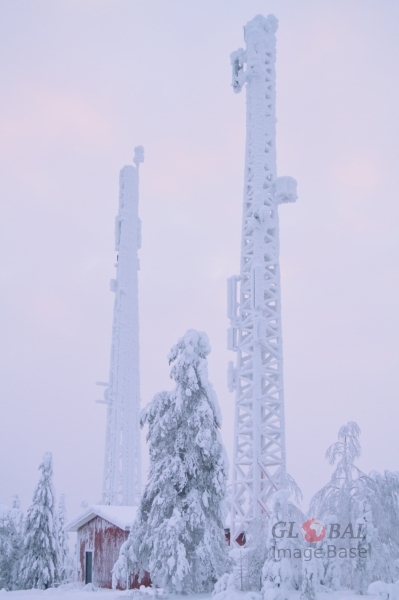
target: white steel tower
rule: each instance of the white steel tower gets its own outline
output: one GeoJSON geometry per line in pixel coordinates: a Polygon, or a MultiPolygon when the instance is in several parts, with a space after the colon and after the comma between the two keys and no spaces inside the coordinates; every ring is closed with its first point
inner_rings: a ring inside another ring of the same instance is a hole
{"type": "Polygon", "coordinates": [[[233,544],[246,529],[251,520],[263,514],[269,514],[271,494],[285,485],[285,441],[279,252],[279,234],[278,203],[296,201],[296,182],[292,177],[276,177],[275,57],[277,20],[273,15],[265,17],[258,15],[244,27],[246,48],[232,53],[233,87],[236,94],[246,84],[246,151],[240,275],[228,279],[228,314],[231,325],[228,334],[228,348],[237,352],[236,368],[229,362],[229,389],[236,393],[231,540],[233,544]]]}
{"type": "Polygon", "coordinates": [[[133,505],[137,503],[140,492],[141,473],[139,412],[140,408],[139,352],[138,287],[138,271],[139,267],[138,250],[141,244],[141,222],[138,216],[139,186],[139,165],[144,159],[144,150],[142,146],[137,146],[133,162],[136,164],[123,167],[120,174],[119,211],[115,221],[115,248],[118,253],[116,267],[116,279],[111,279],[110,288],[115,293],[109,383],[97,383],[106,386],[103,400],[99,401],[107,404],[106,442],[105,450],[102,503],[112,505],[133,505]]]}

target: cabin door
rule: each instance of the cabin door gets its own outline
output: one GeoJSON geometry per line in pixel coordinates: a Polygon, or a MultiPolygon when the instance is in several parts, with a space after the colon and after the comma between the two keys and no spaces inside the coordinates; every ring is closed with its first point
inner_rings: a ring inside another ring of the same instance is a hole
{"type": "Polygon", "coordinates": [[[93,558],[93,552],[91,551],[86,551],[85,554],[85,584],[92,583],[92,578],[93,558]]]}

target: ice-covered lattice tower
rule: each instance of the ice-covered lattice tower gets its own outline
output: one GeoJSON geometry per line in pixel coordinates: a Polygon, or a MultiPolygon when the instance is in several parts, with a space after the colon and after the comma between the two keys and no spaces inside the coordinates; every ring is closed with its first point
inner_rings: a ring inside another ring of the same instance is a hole
{"type": "Polygon", "coordinates": [[[228,334],[228,348],[237,352],[236,366],[229,362],[229,389],[236,393],[231,538],[233,544],[253,518],[269,513],[271,495],[285,485],[285,440],[279,251],[279,233],[278,204],[296,201],[296,181],[290,177],[276,177],[275,63],[277,19],[270,14],[267,18],[258,15],[244,27],[246,48],[232,53],[233,87],[237,94],[246,84],[246,151],[240,275],[228,279],[228,314],[231,325],[228,334]]]}
{"type": "Polygon", "coordinates": [[[141,467],[139,414],[140,406],[138,289],[138,273],[139,267],[138,250],[141,244],[141,222],[138,216],[139,186],[139,165],[144,159],[144,150],[142,146],[137,146],[133,162],[136,164],[123,167],[120,174],[119,211],[115,221],[115,248],[118,253],[116,267],[116,278],[111,280],[111,291],[115,293],[109,383],[97,383],[106,386],[103,400],[99,401],[107,404],[106,438],[103,483],[102,503],[113,505],[133,505],[137,503],[140,492],[141,467]]]}

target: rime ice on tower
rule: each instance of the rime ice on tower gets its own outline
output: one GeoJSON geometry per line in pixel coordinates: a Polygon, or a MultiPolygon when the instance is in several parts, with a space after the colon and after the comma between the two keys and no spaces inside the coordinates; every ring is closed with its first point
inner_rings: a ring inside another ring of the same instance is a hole
{"type": "Polygon", "coordinates": [[[140,399],[139,366],[138,276],[139,262],[138,253],[141,243],[141,222],[138,216],[139,184],[139,165],[144,159],[144,150],[142,146],[137,146],[133,161],[135,165],[124,166],[120,173],[119,211],[115,223],[115,248],[118,253],[116,279],[111,280],[111,290],[115,293],[112,338],[110,374],[108,383],[98,383],[106,386],[103,403],[107,403],[107,418],[102,503],[112,505],[132,505],[137,504],[140,491],[140,426],[139,421],[140,399]]]}
{"type": "Polygon", "coordinates": [[[292,177],[276,177],[275,58],[277,20],[272,14],[265,18],[259,14],[244,27],[246,50],[240,49],[231,55],[234,91],[238,93],[246,83],[247,96],[245,177],[240,275],[228,279],[228,314],[231,325],[228,334],[228,348],[237,352],[236,368],[229,362],[229,389],[236,392],[231,539],[234,544],[253,518],[270,513],[270,500],[273,492],[285,486],[285,439],[280,289],[278,204],[296,201],[296,182],[292,177]]]}

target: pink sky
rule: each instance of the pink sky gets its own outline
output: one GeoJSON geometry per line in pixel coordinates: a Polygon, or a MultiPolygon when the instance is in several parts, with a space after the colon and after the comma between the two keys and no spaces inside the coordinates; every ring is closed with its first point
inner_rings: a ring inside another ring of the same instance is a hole
{"type": "Polygon", "coordinates": [[[245,125],[245,94],[235,95],[230,85],[229,53],[244,45],[242,26],[257,13],[274,13],[279,20],[277,59],[278,173],[298,179],[298,203],[280,208],[284,354],[288,468],[308,498],[327,481],[330,471],[323,454],[343,423],[355,419],[363,430],[361,469],[399,470],[399,319],[399,204],[398,200],[399,6],[396,0],[270,0],[166,0],[20,0],[0,3],[0,54],[2,81],[0,112],[0,276],[2,416],[0,420],[0,502],[8,504],[12,494],[19,493],[26,510],[38,477],[37,467],[45,450],[53,451],[57,493],[66,492],[70,517],[78,511],[81,500],[98,501],[101,493],[105,422],[105,409],[93,402],[101,392],[93,383],[108,376],[113,297],[107,284],[114,275],[113,225],[117,210],[119,169],[132,159],[134,145],[143,144],[147,155],[141,170],[140,214],[143,222],[140,281],[142,404],[146,404],[158,390],[171,387],[166,356],[171,346],[190,326],[208,332],[212,346],[209,369],[224,414],[223,436],[231,457],[234,398],[226,388],[227,361],[234,358],[226,349],[226,279],[239,270],[239,260],[245,125]]]}

